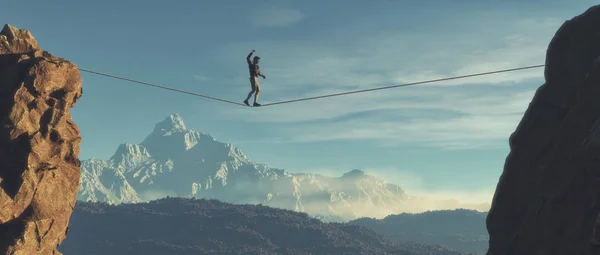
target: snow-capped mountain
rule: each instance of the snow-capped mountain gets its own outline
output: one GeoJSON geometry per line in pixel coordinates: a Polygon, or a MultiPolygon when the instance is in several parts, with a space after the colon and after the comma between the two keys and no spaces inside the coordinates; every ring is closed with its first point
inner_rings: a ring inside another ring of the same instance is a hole
{"type": "Polygon", "coordinates": [[[207,198],[215,198],[226,202],[260,204],[319,215],[352,219],[365,216],[372,217],[382,217],[392,213],[401,212],[404,204],[408,202],[408,197],[400,187],[356,169],[336,178],[306,173],[298,174],[260,164],[249,160],[242,151],[231,144],[217,141],[209,135],[187,128],[180,116],[175,113],[157,124],[151,134],[140,144],[120,144],[114,155],[108,160],[93,159],[82,161],[82,176],[78,200],[105,202],[114,204],[146,201],[168,196],[207,198]]]}

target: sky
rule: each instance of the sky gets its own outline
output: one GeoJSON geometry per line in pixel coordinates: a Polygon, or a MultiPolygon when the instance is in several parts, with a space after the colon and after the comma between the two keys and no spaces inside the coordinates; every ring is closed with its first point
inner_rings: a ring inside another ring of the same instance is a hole
{"type": "MultiPolygon", "coordinates": [[[[250,88],[245,57],[253,48],[261,59],[260,68],[267,78],[261,80],[260,104],[354,90],[533,65],[544,64],[547,45],[562,23],[592,6],[595,1],[470,1],[460,0],[396,1],[388,0],[358,1],[338,0],[324,1],[308,0],[184,1],[128,0],[84,1],[64,0],[59,3],[37,1],[6,1],[0,10],[3,22],[30,30],[43,49],[73,62],[82,68],[176,88],[242,103],[250,88]]],[[[338,176],[353,169],[361,169],[405,188],[407,193],[453,198],[472,203],[490,202],[508,152],[508,138],[517,126],[535,91],[544,81],[542,68],[514,72],[257,108],[244,107],[83,73],[83,96],[72,110],[73,117],[83,136],[80,158],[109,159],[120,143],[139,143],[151,132],[155,124],[176,112],[190,128],[210,134],[220,141],[233,143],[253,160],[293,172],[309,172],[338,176]]]]}

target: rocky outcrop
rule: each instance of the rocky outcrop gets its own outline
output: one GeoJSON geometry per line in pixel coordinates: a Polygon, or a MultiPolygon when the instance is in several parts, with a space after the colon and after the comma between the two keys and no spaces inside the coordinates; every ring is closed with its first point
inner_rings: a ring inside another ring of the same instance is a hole
{"type": "Polygon", "coordinates": [[[72,120],[70,110],[82,94],[81,77],[76,65],[41,50],[31,33],[6,24],[0,34],[0,254],[61,254],[55,249],[65,239],[70,216],[74,207],[80,179],[80,164],[78,157],[81,138],[78,128],[72,120]]]}
{"type": "Polygon", "coordinates": [[[487,226],[490,237],[488,255],[567,255],[600,254],[600,228],[598,224],[600,206],[600,6],[595,6],[578,16],[564,23],[550,43],[547,52],[545,76],[547,82],[539,88],[517,129],[510,137],[511,151],[506,160],[503,174],[500,178],[487,220],[487,226]]]}

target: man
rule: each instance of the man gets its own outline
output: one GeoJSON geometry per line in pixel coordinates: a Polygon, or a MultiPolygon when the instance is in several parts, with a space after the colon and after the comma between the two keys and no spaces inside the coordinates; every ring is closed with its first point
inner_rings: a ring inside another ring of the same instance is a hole
{"type": "Polygon", "coordinates": [[[256,50],[252,50],[250,54],[246,57],[249,68],[250,74],[251,89],[252,88],[251,92],[248,95],[244,102],[247,106],[250,106],[248,102],[251,96],[255,93],[253,106],[261,106],[261,104],[257,103],[258,96],[260,91],[260,86],[258,80],[258,76],[263,77],[261,78],[266,79],[266,76],[260,72],[260,70],[258,64],[260,61],[260,57],[256,56],[255,56],[251,62],[250,58],[256,50]]]}

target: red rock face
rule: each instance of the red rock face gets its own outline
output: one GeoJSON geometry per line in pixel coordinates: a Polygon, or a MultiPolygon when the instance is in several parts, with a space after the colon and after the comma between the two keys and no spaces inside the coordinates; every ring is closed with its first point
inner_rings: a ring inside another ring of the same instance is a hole
{"type": "Polygon", "coordinates": [[[81,77],[76,65],[41,50],[30,32],[6,25],[0,33],[0,254],[61,254],[55,249],[65,239],[70,216],[74,207],[80,179],[80,172],[78,156],[81,137],[78,128],[72,120],[70,110],[82,94],[81,77]]]}
{"type": "Polygon", "coordinates": [[[493,203],[487,219],[487,226],[490,236],[488,255],[582,255],[600,254],[600,65],[600,5],[568,21],[559,29],[548,48],[545,73],[546,83],[539,88],[523,118],[510,139],[511,151],[506,160],[504,171],[499,181],[493,203]]]}

